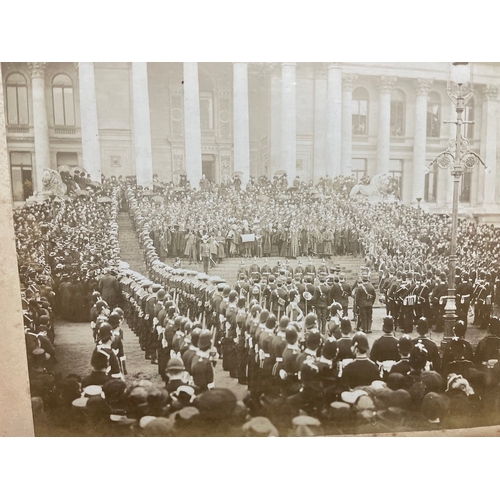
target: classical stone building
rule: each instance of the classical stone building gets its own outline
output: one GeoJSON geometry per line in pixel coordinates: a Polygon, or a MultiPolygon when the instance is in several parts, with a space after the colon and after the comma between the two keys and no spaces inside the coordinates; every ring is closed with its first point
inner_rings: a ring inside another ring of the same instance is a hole
{"type": "MultiPolygon", "coordinates": [[[[244,182],[251,176],[272,175],[281,170],[286,171],[291,182],[295,176],[307,182],[324,176],[353,175],[357,178],[382,172],[398,178],[403,202],[415,204],[418,197],[429,211],[447,211],[451,202],[451,176],[447,170],[427,169],[434,157],[447,148],[448,140],[455,135],[455,125],[443,123],[455,120],[454,107],[446,95],[449,63],[2,63],[8,145],[14,200],[21,201],[33,191],[40,189],[42,169],[67,165],[84,167],[96,181],[102,175],[136,175],[140,184],[151,185],[154,173],[161,180],[178,180],[179,173],[185,171],[192,184],[197,186],[203,173],[216,183],[240,171],[244,182]]],[[[464,137],[492,170],[489,174],[480,167],[465,175],[461,184],[461,210],[471,212],[481,220],[498,220],[500,195],[498,168],[500,129],[498,108],[499,64],[477,63],[473,65],[475,92],[465,111],[465,119],[476,123],[464,126],[464,137]]]]}

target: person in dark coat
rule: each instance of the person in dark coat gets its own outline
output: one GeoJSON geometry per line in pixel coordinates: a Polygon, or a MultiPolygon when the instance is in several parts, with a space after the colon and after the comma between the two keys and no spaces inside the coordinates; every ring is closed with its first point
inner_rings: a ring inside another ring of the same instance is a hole
{"type": "Polygon", "coordinates": [[[357,357],[343,369],[342,378],[342,383],[351,389],[361,386],[368,386],[375,380],[380,380],[379,368],[368,356],[369,346],[368,339],[365,333],[361,332],[357,332],[352,339],[354,355],[357,357]]]}
{"type": "Polygon", "coordinates": [[[119,300],[121,295],[119,283],[115,276],[109,270],[105,270],[105,274],[100,278],[99,285],[99,291],[103,300],[106,301],[110,308],[113,309],[119,305],[119,300]]]}

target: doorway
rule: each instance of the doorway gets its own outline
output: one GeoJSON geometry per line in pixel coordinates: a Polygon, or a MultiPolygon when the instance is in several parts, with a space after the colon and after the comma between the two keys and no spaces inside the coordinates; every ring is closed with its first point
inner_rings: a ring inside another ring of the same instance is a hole
{"type": "Polygon", "coordinates": [[[214,155],[207,155],[203,154],[202,157],[202,174],[204,174],[207,180],[208,180],[213,183],[216,179],[215,178],[215,160],[214,155]]]}

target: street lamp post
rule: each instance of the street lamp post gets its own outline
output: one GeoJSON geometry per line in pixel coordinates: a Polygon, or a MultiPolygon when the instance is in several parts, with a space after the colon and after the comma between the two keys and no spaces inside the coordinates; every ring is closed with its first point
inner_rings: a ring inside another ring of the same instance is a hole
{"type": "Polygon", "coordinates": [[[459,190],[459,183],[465,171],[471,171],[479,164],[486,166],[479,156],[469,149],[469,141],[462,137],[462,125],[471,122],[463,121],[462,117],[466,103],[471,99],[473,92],[472,72],[470,63],[451,63],[447,91],[449,97],[455,106],[457,116],[456,121],[446,122],[456,124],[456,132],[455,139],[450,139],[447,150],[438,155],[431,163],[432,166],[437,164],[440,168],[449,170],[453,180],[453,192],[452,215],[451,240],[449,260],[448,290],[445,298],[446,302],[444,310],[444,334],[441,349],[453,338],[453,328],[457,318],[455,281],[457,253],[458,212],[459,190]]]}

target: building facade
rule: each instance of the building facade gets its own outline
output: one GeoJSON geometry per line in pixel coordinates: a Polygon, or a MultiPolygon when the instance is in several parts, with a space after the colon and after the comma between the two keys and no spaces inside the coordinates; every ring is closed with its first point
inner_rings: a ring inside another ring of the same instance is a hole
{"type": "MultiPolygon", "coordinates": [[[[452,179],[448,171],[430,167],[431,161],[446,148],[455,131],[455,110],[446,93],[449,63],[42,63],[2,63],[8,149],[14,201],[19,202],[40,189],[43,169],[66,165],[83,167],[96,181],[102,176],[136,175],[139,184],[152,185],[154,173],[160,181],[177,181],[184,171],[193,186],[197,186],[203,174],[210,180],[220,182],[239,172],[244,183],[252,176],[271,176],[280,171],[286,171],[290,182],[297,176],[304,181],[317,181],[324,176],[353,175],[358,179],[384,172],[398,179],[403,203],[416,204],[418,198],[428,210],[448,212],[452,199],[452,179]]],[[[475,63],[473,67],[475,91],[465,110],[464,120],[475,122],[465,125],[463,135],[490,168],[491,174],[479,167],[462,177],[460,197],[461,210],[473,213],[479,220],[500,222],[499,149],[500,132],[498,106],[500,78],[500,65],[493,63],[475,63]]]]}

